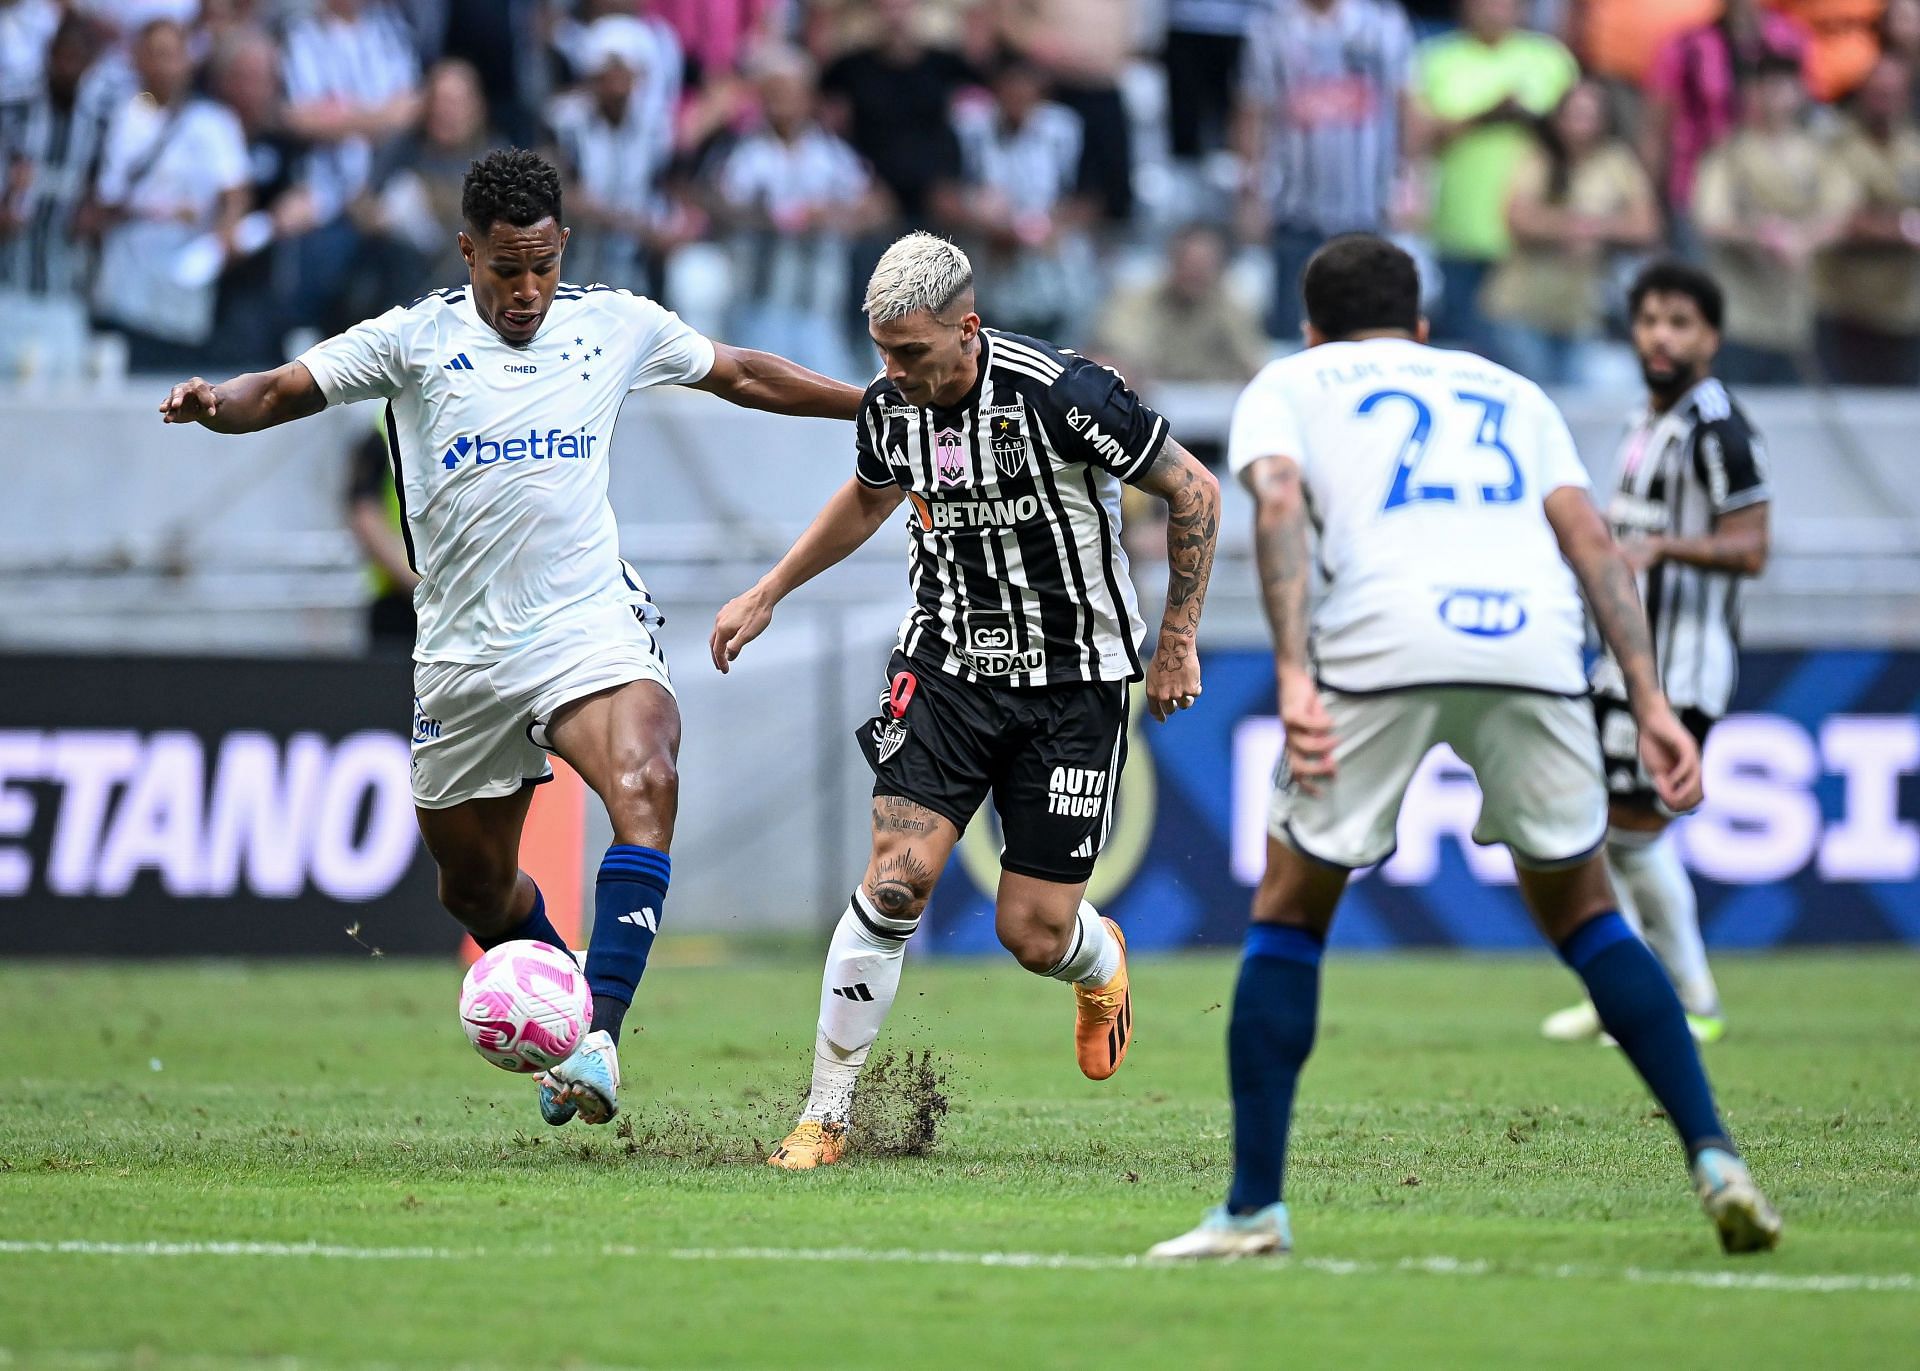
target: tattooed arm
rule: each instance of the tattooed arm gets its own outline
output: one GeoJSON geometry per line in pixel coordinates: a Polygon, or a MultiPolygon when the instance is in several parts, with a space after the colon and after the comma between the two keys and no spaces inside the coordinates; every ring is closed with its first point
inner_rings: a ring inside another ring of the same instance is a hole
{"type": "Polygon", "coordinates": [[[1156,651],[1146,677],[1149,710],[1157,720],[1165,721],[1176,709],[1190,708],[1202,691],[1196,638],[1218,535],[1220,498],[1217,480],[1190,452],[1169,437],[1148,471],[1136,482],[1141,488],[1164,499],[1168,506],[1168,580],[1167,597],[1156,651]]]}
{"type": "Polygon", "coordinates": [[[1258,459],[1242,471],[1242,479],[1255,499],[1255,551],[1264,605],[1274,645],[1280,715],[1283,722],[1288,773],[1307,794],[1318,794],[1320,783],[1334,775],[1332,723],[1323,705],[1309,664],[1308,600],[1311,572],[1309,528],[1304,489],[1296,460],[1277,455],[1258,459]]]}
{"type": "Polygon", "coordinates": [[[1696,807],[1702,798],[1698,745],[1672,711],[1659,681],[1649,628],[1629,564],[1583,487],[1563,486],[1548,494],[1544,508],[1562,553],[1575,573],[1601,636],[1622,673],[1634,717],[1639,726],[1641,755],[1663,801],[1677,813],[1696,807]]]}

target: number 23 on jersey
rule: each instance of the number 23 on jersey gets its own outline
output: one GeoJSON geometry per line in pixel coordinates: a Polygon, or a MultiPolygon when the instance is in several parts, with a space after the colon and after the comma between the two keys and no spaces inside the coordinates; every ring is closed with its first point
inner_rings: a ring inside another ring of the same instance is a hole
{"type": "MultiPolygon", "coordinates": [[[[1405,506],[1427,503],[1460,504],[1462,487],[1447,482],[1419,480],[1418,471],[1429,454],[1435,423],[1434,411],[1425,400],[1405,390],[1385,389],[1370,392],[1356,405],[1355,414],[1363,418],[1380,411],[1395,410],[1412,419],[1411,426],[1401,445],[1391,481],[1381,509],[1384,514],[1405,506]]],[[[1520,502],[1526,489],[1518,461],[1501,435],[1508,407],[1505,401],[1483,394],[1463,390],[1454,392],[1455,402],[1478,412],[1464,415],[1474,426],[1473,447],[1497,454],[1504,461],[1508,479],[1501,483],[1469,486],[1483,505],[1506,505],[1520,502]]]]}

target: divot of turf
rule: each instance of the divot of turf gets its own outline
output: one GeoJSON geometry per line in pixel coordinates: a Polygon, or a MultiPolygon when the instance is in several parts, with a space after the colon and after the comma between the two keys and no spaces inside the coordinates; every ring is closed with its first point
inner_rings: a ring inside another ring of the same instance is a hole
{"type": "Polygon", "coordinates": [[[854,1101],[851,1120],[851,1150],[859,1155],[882,1157],[925,1157],[936,1147],[940,1126],[950,1111],[949,1084],[951,1062],[928,1047],[917,1052],[888,1050],[866,1064],[854,1101]]]}

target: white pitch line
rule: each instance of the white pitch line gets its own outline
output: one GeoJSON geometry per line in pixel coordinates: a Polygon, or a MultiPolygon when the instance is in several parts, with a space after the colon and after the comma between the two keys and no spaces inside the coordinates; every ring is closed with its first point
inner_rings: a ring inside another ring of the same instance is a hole
{"type": "MultiPolygon", "coordinates": [[[[129,1366],[166,1368],[170,1371],[525,1371],[521,1365],[460,1360],[450,1363],[443,1360],[396,1362],[273,1354],[257,1356],[205,1353],[161,1353],[148,1348],[130,1355],[126,1350],[51,1348],[20,1349],[0,1347],[0,1371],[16,1367],[66,1371],[125,1371],[129,1366]]],[[[584,1363],[567,1360],[568,1371],[670,1371],[658,1365],[584,1363]]]]}
{"type": "MultiPolygon", "coordinates": [[[[1291,1256],[1271,1264],[1277,1269],[1304,1268],[1320,1274],[1339,1276],[1403,1273],[1467,1277],[1506,1276],[1564,1280],[1624,1280],[1632,1283],[1791,1293],[1908,1292],[1920,1290],[1920,1279],[1909,1273],[1789,1275],[1760,1272],[1661,1271],[1630,1267],[1620,1270],[1570,1265],[1504,1267],[1491,1261],[1443,1256],[1411,1257],[1390,1261],[1291,1256]]],[[[1137,1255],[1095,1256],[1017,1252],[972,1252],[908,1249],[881,1250],[854,1248],[797,1249],[740,1247],[670,1250],[666,1255],[673,1260],[831,1262],[1085,1270],[1178,1269],[1200,1264],[1156,1260],[1137,1255]]]]}
{"type": "Polygon", "coordinates": [[[0,1240],[0,1255],[73,1255],[162,1258],[207,1257],[311,1258],[326,1260],[404,1261],[411,1260],[463,1260],[484,1258],[487,1254],[484,1248],[458,1249],[423,1247],[362,1247],[311,1243],[159,1241],[133,1242],[0,1240]]]}
{"type": "MultiPolygon", "coordinates": [[[[1302,1269],[1329,1276],[1408,1274],[1599,1281],[1782,1293],[1912,1293],[1920,1290],[1920,1278],[1911,1273],[1861,1274],[1789,1274],[1760,1271],[1696,1271],[1561,1265],[1505,1265],[1487,1260],[1436,1255],[1388,1261],[1295,1255],[1269,1264],[1276,1270],[1302,1269]]],[[[655,1249],[608,1243],[599,1250],[605,1259],[663,1257],[673,1261],[966,1266],[979,1268],[1097,1271],[1187,1269],[1188,1263],[1157,1261],[1142,1256],[912,1249],[743,1247],[655,1249]]],[[[552,1257],[559,1250],[551,1247],[499,1249],[416,1246],[364,1247],[331,1244],[266,1242],[35,1240],[0,1239],[0,1255],[72,1255],[129,1258],[183,1258],[206,1257],[369,1261],[470,1261],[499,1256],[552,1257]]]]}

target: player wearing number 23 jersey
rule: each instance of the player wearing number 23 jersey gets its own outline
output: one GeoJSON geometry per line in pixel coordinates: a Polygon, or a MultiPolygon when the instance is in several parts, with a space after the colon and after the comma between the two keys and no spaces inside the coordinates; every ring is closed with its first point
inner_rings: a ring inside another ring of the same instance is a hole
{"type": "Polygon", "coordinates": [[[1340,803],[1318,806],[1283,786],[1275,799],[1279,835],[1315,857],[1346,867],[1365,866],[1389,856],[1400,794],[1431,741],[1448,741],[1479,770],[1498,769],[1512,784],[1489,787],[1478,836],[1543,863],[1580,858],[1602,842],[1606,819],[1594,729],[1583,705],[1585,610],[1542,503],[1556,488],[1591,486],[1563,418],[1535,383],[1481,358],[1395,337],[1330,342],[1272,363],[1254,380],[1237,406],[1230,436],[1230,462],[1237,473],[1272,452],[1295,456],[1316,532],[1325,593],[1311,620],[1312,668],[1336,715],[1391,692],[1403,707],[1381,724],[1377,746],[1350,760],[1339,782],[1340,803]],[[1512,733],[1488,747],[1481,731],[1429,738],[1414,722],[1423,709],[1444,717],[1462,703],[1459,686],[1524,692],[1503,702],[1512,733]]]}
{"type": "Polygon", "coordinates": [[[1294,1093],[1316,1035],[1321,957],[1351,871],[1389,856],[1404,792],[1427,751],[1448,744],[1475,773],[1484,799],[1474,838],[1510,848],[1527,910],[1586,988],[1600,1020],[1642,1077],[1683,1143],[1696,1191],[1727,1252],[1773,1247],[1782,1227],[1727,1137],[1672,984],[1614,905],[1600,848],[1608,819],[1597,734],[1582,693],[1583,598],[1626,681],[1643,757],[1663,797],[1680,808],[1699,803],[1699,750],[1663,695],[1630,565],[1597,511],[1564,421],[1532,382],[1474,356],[1426,347],[1418,271],[1405,251],[1374,235],[1352,234],[1323,245],[1302,274],[1306,350],[1266,368],[1241,397],[1230,429],[1229,463],[1255,500],[1254,549],[1273,642],[1284,755],[1276,775],[1267,850],[1227,1029],[1235,1164],[1226,1201],[1192,1230],[1153,1247],[1155,1259],[1231,1258],[1288,1251],[1292,1224],[1282,1197],[1294,1093]],[[1315,543],[1325,595],[1310,612],[1310,570],[1315,543]]]}

